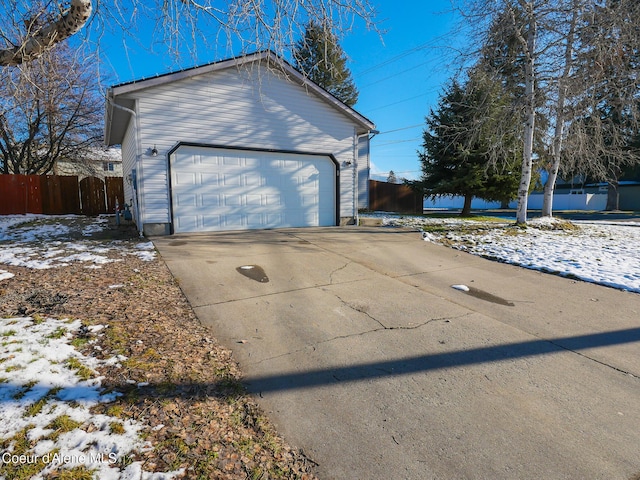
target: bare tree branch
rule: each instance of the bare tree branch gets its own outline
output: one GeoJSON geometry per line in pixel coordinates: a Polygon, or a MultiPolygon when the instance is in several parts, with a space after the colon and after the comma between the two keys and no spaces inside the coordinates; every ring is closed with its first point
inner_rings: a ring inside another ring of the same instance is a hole
{"type": "Polygon", "coordinates": [[[34,32],[29,31],[27,37],[21,41],[16,41],[13,47],[0,50],[0,66],[15,66],[38,57],[56,44],[66,39],[79,31],[87,23],[92,11],[91,0],[71,0],[69,9],[57,20],[38,28],[33,21],[29,22],[29,27],[36,27],[34,32]]]}

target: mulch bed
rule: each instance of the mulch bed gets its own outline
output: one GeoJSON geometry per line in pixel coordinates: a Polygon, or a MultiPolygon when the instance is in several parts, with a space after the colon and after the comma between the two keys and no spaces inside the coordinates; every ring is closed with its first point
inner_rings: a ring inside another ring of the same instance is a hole
{"type": "MultiPolygon", "coordinates": [[[[124,393],[116,402],[101,405],[98,409],[103,413],[134,419],[147,425],[143,436],[155,447],[128,460],[144,461],[145,471],[169,471],[186,468],[185,478],[254,479],[284,478],[314,479],[313,462],[284,442],[240,383],[241,373],[229,350],[218,344],[211,331],[200,323],[162,259],[146,262],[134,257],[107,264],[96,270],[81,264],[43,270],[4,266],[16,276],[0,284],[0,313],[3,317],[39,315],[60,318],[81,319],[85,325],[107,325],[86,347],[82,353],[104,358],[120,355],[127,357],[119,367],[104,367],[99,373],[104,376],[103,387],[124,393]]],[[[123,238],[133,247],[135,240],[120,228],[113,231],[112,237],[123,238]]],[[[90,335],[84,328],[78,336],[90,335]]]]}

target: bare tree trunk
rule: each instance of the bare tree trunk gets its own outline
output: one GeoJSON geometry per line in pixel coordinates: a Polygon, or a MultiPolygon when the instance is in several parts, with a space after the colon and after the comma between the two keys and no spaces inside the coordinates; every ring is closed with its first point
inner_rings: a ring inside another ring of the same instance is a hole
{"type": "Polygon", "coordinates": [[[619,193],[618,186],[619,186],[618,182],[609,182],[607,190],[607,202],[605,210],[610,211],[619,210],[619,193]]]}
{"type": "Polygon", "coordinates": [[[536,117],[535,98],[535,51],[536,45],[537,25],[532,4],[524,1],[520,0],[520,5],[528,15],[528,28],[526,39],[518,32],[518,35],[525,48],[525,96],[526,106],[525,111],[526,117],[525,121],[523,155],[520,185],[518,191],[518,201],[516,219],[516,224],[525,224],[527,220],[527,210],[529,190],[532,176],[533,156],[533,147],[536,117]]]}
{"type": "Polygon", "coordinates": [[[575,32],[579,11],[576,0],[573,5],[571,24],[567,35],[566,42],[563,71],[561,76],[558,80],[558,95],[556,107],[556,121],[552,149],[552,162],[547,181],[545,185],[543,199],[542,216],[546,216],[551,217],[553,210],[553,197],[556,183],[561,161],[561,156],[566,115],[565,107],[568,82],[572,69],[573,52],[574,48],[575,32]]]}
{"type": "Polygon", "coordinates": [[[471,204],[473,199],[473,195],[470,194],[466,194],[464,198],[464,205],[461,214],[461,216],[465,217],[470,216],[471,212],[471,204]]]}

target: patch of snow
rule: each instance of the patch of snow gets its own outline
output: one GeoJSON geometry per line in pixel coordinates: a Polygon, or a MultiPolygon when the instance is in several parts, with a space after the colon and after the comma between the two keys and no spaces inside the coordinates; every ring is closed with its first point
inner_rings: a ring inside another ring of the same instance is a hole
{"type": "Polygon", "coordinates": [[[434,231],[421,231],[422,238],[426,241],[446,244],[462,251],[527,268],[550,272],[632,292],[640,293],[640,250],[633,246],[640,244],[640,223],[622,222],[573,221],[578,228],[574,230],[556,230],[549,228],[567,221],[545,218],[530,220],[526,229],[508,228],[514,223],[508,221],[500,222],[451,218],[436,218],[382,214],[376,214],[375,218],[382,218],[383,225],[409,227],[420,231],[431,226],[449,226],[450,230],[439,228],[434,231]]]}
{"type": "Polygon", "coordinates": [[[89,236],[95,233],[103,231],[107,227],[109,222],[108,218],[103,216],[98,216],[95,222],[89,225],[82,229],[82,236],[89,236]]]}
{"type": "Polygon", "coordinates": [[[0,270],[0,281],[8,279],[13,278],[15,275],[9,272],[2,270],[0,270]]]}
{"type": "MultiPolygon", "coordinates": [[[[90,371],[100,365],[100,360],[82,355],[70,343],[73,333],[82,327],[79,320],[36,319],[29,317],[0,319],[0,336],[3,340],[3,347],[0,353],[0,417],[0,439],[10,439],[22,430],[28,430],[28,439],[36,444],[28,453],[29,457],[43,460],[44,468],[35,478],[42,478],[59,466],[70,467],[82,465],[94,471],[97,478],[106,479],[139,478],[175,478],[182,472],[168,472],[159,477],[143,470],[142,462],[136,462],[121,471],[117,461],[149,447],[138,435],[144,426],[136,422],[90,412],[91,408],[100,403],[113,401],[119,393],[102,393],[100,377],[87,378],[79,374],[78,364],[90,371]],[[52,422],[64,416],[80,425],[56,436],[52,436],[52,422]],[[113,433],[111,426],[114,422],[121,425],[122,433],[113,433]]],[[[8,461],[22,462],[20,457],[8,461]]]]}
{"type": "MultiPolygon", "coordinates": [[[[135,256],[144,261],[153,261],[157,256],[152,242],[140,241],[132,247],[130,243],[120,241],[102,242],[89,239],[77,241],[62,241],[71,232],[71,227],[65,223],[87,222],[88,218],[71,215],[63,216],[30,215],[9,215],[0,217],[0,264],[37,269],[44,269],[65,267],[73,263],[83,263],[89,268],[99,268],[108,263],[125,260],[121,258],[109,258],[118,254],[122,257],[135,256]]],[[[105,215],[90,220],[89,224],[83,226],[82,231],[84,237],[108,228],[109,219],[105,215]]]]}
{"type": "Polygon", "coordinates": [[[469,292],[470,290],[471,289],[467,286],[463,284],[455,284],[457,285],[452,285],[451,288],[461,291],[465,292],[469,292]]]}
{"type": "Polygon", "coordinates": [[[424,241],[433,242],[437,241],[437,238],[433,235],[427,232],[422,232],[422,237],[424,241]]]}
{"type": "Polygon", "coordinates": [[[558,224],[566,222],[557,218],[557,217],[544,216],[542,217],[538,217],[528,220],[527,224],[530,226],[552,226],[558,224]]]}
{"type": "Polygon", "coordinates": [[[136,246],[137,249],[142,250],[154,250],[155,248],[152,242],[145,242],[141,243],[138,243],[136,246]]]}

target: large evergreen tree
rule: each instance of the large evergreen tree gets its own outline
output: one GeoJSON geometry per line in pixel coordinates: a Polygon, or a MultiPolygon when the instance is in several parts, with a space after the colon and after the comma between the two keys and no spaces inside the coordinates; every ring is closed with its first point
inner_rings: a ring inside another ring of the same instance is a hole
{"type": "Polygon", "coordinates": [[[297,43],[293,55],[296,68],[316,83],[347,105],[352,106],[358,101],[358,91],[352,79],[350,71],[346,66],[346,57],[335,36],[327,25],[311,22],[306,25],[305,35],[297,43]]]}
{"type": "Polygon", "coordinates": [[[463,85],[454,80],[440,99],[436,112],[432,110],[426,120],[426,128],[423,134],[423,151],[419,153],[423,174],[421,180],[409,184],[431,197],[454,195],[464,196],[465,200],[462,215],[470,215],[471,202],[474,197],[504,203],[516,197],[519,181],[518,167],[521,161],[521,151],[517,143],[500,131],[503,152],[507,152],[509,143],[513,148],[498,164],[490,160],[491,145],[497,142],[495,124],[508,100],[502,92],[501,85],[475,70],[467,83],[463,85]]]}

